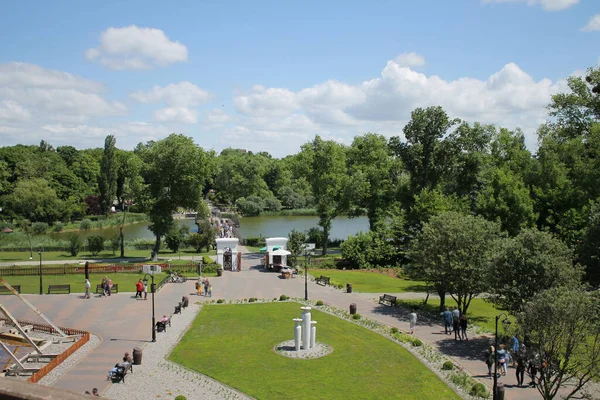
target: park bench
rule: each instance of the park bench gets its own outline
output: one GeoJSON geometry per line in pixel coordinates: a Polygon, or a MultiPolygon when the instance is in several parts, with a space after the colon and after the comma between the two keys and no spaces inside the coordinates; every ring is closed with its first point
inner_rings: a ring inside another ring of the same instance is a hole
{"type": "Polygon", "coordinates": [[[330,277],[322,276],[322,275],[316,279],[316,283],[323,286],[328,285],[330,285],[330,277]]]}
{"type": "Polygon", "coordinates": [[[109,373],[109,377],[112,382],[114,383],[118,383],[122,381],[125,384],[124,379],[127,374],[127,369],[129,368],[126,368],[117,364],[115,367],[116,370],[114,371],[111,370],[109,373]]]}
{"type": "Polygon", "coordinates": [[[48,288],[48,294],[59,292],[63,292],[65,291],[70,294],[70,284],[62,284],[60,285],[49,285],[48,288]]]}
{"type": "MultiPolygon", "coordinates": [[[[0,286],[0,294],[12,294],[12,293],[8,288],[4,286],[0,286]]],[[[19,285],[13,285],[12,287],[19,293],[21,293],[21,286],[19,285]]]]}
{"type": "MultiPolygon", "coordinates": [[[[101,294],[103,293],[103,289],[101,285],[102,284],[97,284],[96,287],[96,294],[101,294]]],[[[111,289],[111,293],[118,293],[118,284],[114,283],[111,289]]]]}
{"type": "Polygon", "coordinates": [[[380,296],[379,300],[379,304],[389,305],[391,306],[395,306],[396,302],[396,296],[392,296],[387,294],[382,295],[384,296],[380,296]]]}
{"type": "Polygon", "coordinates": [[[164,322],[160,321],[156,322],[156,331],[159,332],[166,332],[166,328],[167,324],[170,328],[171,326],[171,319],[172,315],[164,322]]]}
{"type": "Polygon", "coordinates": [[[181,301],[180,304],[182,308],[182,310],[188,307],[189,303],[189,298],[187,296],[183,296],[181,301]]]}

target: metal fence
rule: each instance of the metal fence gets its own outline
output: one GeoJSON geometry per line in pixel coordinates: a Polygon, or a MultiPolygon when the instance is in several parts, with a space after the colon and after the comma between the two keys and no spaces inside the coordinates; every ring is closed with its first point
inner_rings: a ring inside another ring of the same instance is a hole
{"type": "MultiPolygon", "coordinates": [[[[138,264],[117,263],[113,264],[89,264],[89,274],[128,273],[141,273],[143,264],[138,264]]],[[[42,275],[58,275],[81,274],[85,274],[85,265],[80,265],[67,264],[63,265],[48,265],[42,266],[42,275]]],[[[6,267],[0,267],[0,276],[16,276],[39,275],[40,270],[39,266],[8,266],[6,267]]],[[[196,272],[198,263],[192,263],[180,265],[171,265],[168,263],[150,263],[153,265],[160,265],[163,270],[171,268],[183,272],[196,272]]]]}

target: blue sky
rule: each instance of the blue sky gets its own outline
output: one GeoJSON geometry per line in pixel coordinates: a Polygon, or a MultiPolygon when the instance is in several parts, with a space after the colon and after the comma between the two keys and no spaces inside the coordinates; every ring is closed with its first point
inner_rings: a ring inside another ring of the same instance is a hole
{"type": "Polygon", "coordinates": [[[43,139],[57,146],[67,144],[80,148],[101,147],[106,134],[115,134],[119,148],[132,148],[139,142],[159,139],[174,131],[191,135],[200,146],[220,150],[228,146],[270,151],[275,157],[293,153],[316,134],[350,144],[354,136],[372,131],[389,136],[400,134],[414,107],[441,104],[451,116],[525,130],[530,147],[535,147],[535,129],[546,117],[544,108],[553,93],[565,90],[565,78],[600,63],[600,15],[600,2],[592,0],[463,0],[379,1],[314,1],[292,2],[270,1],[180,1],[176,2],[130,1],[125,2],[39,1],[2,2],[0,20],[0,145],[36,144],[43,139]]]}

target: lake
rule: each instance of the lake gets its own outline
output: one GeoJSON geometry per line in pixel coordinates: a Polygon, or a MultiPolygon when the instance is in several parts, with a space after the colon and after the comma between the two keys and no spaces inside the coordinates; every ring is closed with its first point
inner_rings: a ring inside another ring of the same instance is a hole
{"type": "MultiPolygon", "coordinates": [[[[287,237],[291,230],[306,231],[312,227],[318,227],[318,217],[314,216],[259,216],[257,217],[248,217],[240,218],[240,234],[244,237],[249,237],[262,235],[264,237],[287,237]]],[[[330,235],[330,239],[345,239],[351,234],[355,234],[361,231],[366,232],[369,230],[368,220],[366,216],[356,218],[340,217],[333,220],[330,235]]],[[[144,239],[150,239],[154,237],[152,233],[148,228],[149,222],[144,222],[125,226],[124,233],[127,239],[137,238],[144,239]]],[[[82,231],[78,232],[83,240],[92,235],[100,235],[107,239],[119,234],[119,226],[98,230],[82,231]]],[[[192,232],[197,232],[197,227],[194,223],[193,219],[176,220],[180,224],[189,226],[192,232]]],[[[53,233],[48,235],[58,239],[67,239],[68,233],[53,233]]]]}

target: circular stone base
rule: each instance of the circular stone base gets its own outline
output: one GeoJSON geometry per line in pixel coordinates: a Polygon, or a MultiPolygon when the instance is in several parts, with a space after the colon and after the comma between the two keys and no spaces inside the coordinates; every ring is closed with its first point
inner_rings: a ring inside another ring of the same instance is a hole
{"type": "Polygon", "coordinates": [[[305,359],[311,359],[323,357],[333,352],[333,348],[327,344],[316,342],[315,347],[308,350],[303,350],[302,348],[298,351],[295,350],[295,340],[289,340],[281,343],[275,346],[274,350],[276,353],[286,357],[292,358],[305,359]]]}

